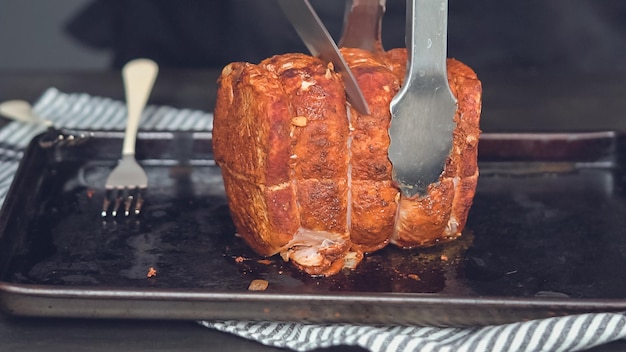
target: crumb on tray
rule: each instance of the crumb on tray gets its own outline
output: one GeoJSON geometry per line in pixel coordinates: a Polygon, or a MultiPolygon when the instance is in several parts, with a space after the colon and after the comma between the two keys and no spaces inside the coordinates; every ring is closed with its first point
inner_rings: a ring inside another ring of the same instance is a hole
{"type": "Polygon", "coordinates": [[[154,267],[150,267],[148,271],[147,276],[148,278],[155,277],[157,275],[157,271],[154,267]]]}
{"type": "Polygon", "coordinates": [[[267,289],[269,284],[268,281],[260,279],[255,279],[254,281],[253,279],[249,285],[248,290],[253,291],[262,291],[267,289]]]}
{"type": "Polygon", "coordinates": [[[420,277],[416,274],[408,274],[407,277],[416,281],[419,281],[420,279],[420,277]]]}

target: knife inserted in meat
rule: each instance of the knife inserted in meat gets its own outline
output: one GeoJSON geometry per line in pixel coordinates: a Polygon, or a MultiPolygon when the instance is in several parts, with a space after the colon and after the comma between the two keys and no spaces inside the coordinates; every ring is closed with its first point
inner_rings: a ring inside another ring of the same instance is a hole
{"type": "Polygon", "coordinates": [[[334,41],[312,7],[308,0],[277,0],[286,15],[313,56],[315,56],[332,63],[337,71],[342,73],[345,88],[348,99],[356,109],[364,113],[369,113],[369,109],[361,91],[352,73],[338,49],[334,41]]]}

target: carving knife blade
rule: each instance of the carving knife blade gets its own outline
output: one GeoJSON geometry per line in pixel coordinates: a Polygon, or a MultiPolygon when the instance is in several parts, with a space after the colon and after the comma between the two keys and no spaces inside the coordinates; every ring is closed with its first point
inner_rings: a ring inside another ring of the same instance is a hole
{"type": "Polygon", "coordinates": [[[406,42],[408,53],[408,63],[404,83],[397,95],[393,98],[390,107],[392,117],[389,129],[390,142],[389,157],[393,167],[392,176],[404,195],[409,197],[424,196],[429,185],[438,181],[452,148],[452,137],[455,126],[454,117],[457,107],[455,98],[452,94],[448,83],[446,65],[447,18],[448,0],[407,0],[407,23],[406,42]]]}
{"type": "Polygon", "coordinates": [[[336,44],[310,4],[308,0],[277,0],[280,6],[288,19],[313,56],[316,56],[326,61],[332,62],[336,70],[341,73],[344,84],[347,97],[352,106],[358,111],[363,114],[369,115],[370,111],[362,92],[352,72],[340,52],[336,44]]]}

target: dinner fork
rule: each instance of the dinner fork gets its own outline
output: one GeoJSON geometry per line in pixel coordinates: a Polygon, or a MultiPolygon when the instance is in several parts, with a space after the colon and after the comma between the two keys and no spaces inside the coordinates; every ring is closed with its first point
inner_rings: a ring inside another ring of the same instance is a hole
{"type": "Polygon", "coordinates": [[[138,128],[142,113],[145,107],[158,72],[158,67],[156,63],[148,59],[136,59],[129,62],[123,67],[122,71],[127,107],[127,124],[124,137],[122,151],[122,158],[107,178],[105,186],[106,190],[101,214],[104,218],[108,213],[112,203],[111,216],[117,215],[123,202],[125,216],[132,214],[139,215],[144,201],[142,193],[148,187],[148,180],[146,172],[137,162],[135,156],[135,147],[138,128]]]}
{"type": "Polygon", "coordinates": [[[89,131],[82,131],[63,128],[57,128],[52,121],[38,116],[34,111],[33,107],[29,102],[22,100],[10,100],[0,103],[0,115],[12,120],[30,124],[43,126],[47,127],[46,132],[39,136],[38,141],[39,146],[45,149],[57,146],[64,147],[80,145],[88,140],[94,134],[89,131]]]}

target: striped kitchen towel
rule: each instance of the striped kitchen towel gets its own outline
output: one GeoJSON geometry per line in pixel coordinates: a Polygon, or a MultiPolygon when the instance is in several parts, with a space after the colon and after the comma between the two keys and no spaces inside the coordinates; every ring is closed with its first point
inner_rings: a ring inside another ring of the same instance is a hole
{"type": "MultiPolygon", "coordinates": [[[[55,88],[48,88],[33,106],[33,112],[42,119],[49,120],[57,127],[79,130],[108,130],[123,131],[126,124],[126,109],[124,103],[107,98],[91,96],[83,93],[66,94],[55,88]]],[[[3,127],[0,131],[0,205],[3,202],[24,151],[32,139],[39,134],[45,131],[47,127],[42,124],[32,123],[25,123],[14,121],[3,127]]],[[[149,105],[144,111],[139,129],[155,131],[208,131],[212,130],[213,118],[212,113],[187,109],[176,109],[171,107],[149,105]]]]}
{"type": "Polygon", "coordinates": [[[317,349],[343,345],[358,346],[373,352],[405,352],[412,351],[447,352],[500,351],[504,352],[539,351],[579,351],[620,339],[626,338],[626,315],[612,313],[586,314],[544,319],[526,322],[503,325],[471,328],[447,328],[396,326],[369,326],[344,324],[318,325],[292,323],[225,321],[217,322],[201,321],[202,325],[257,341],[267,345],[299,351],[309,351],[317,349]]]}
{"type": "MultiPolygon", "coordinates": [[[[626,338],[626,314],[601,313],[559,317],[495,326],[468,328],[447,328],[400,326],[372,326],[341,324],[318,325],[295,323],[234,321],[200,321],[201,325],[256,341],[266,345],[300,351],[307,351],[334,346],[357,346],[372,351],[578,351],[626,338]]],[[[34,105],[34,112],[41,117],[52,121],[56,126],[72,129],[123,130],[126,118],[124,104],[110,99],[90,96],[86,94],[67,94],[50,87],[34,105]]],[[[0,130],[0,205],[3,201],[24,150],[32,138],[45,130],[44,126],[13,121],[0,130]]],[[[211,131],[213,119],[212,114],[200,111],[175,109],[170,107],[149,106],[144,113],[140,128],[146,130],[172,130],[211,131]]]]}

